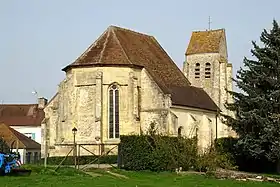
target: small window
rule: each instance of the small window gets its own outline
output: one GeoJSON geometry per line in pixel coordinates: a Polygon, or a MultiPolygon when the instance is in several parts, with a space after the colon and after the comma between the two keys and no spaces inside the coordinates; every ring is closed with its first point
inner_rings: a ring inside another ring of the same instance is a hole
{"type": "Polygon", "coordinates": [[[200,64],[198,63],[196,63],[195,68],[195,76],[196,80],[198,78],[200,78],[200,64]]]}
{"type": "Polygon", "coordinates": [[[205,65],[205,78],[211,78],[211,65],[208,61],[205,65]]]}

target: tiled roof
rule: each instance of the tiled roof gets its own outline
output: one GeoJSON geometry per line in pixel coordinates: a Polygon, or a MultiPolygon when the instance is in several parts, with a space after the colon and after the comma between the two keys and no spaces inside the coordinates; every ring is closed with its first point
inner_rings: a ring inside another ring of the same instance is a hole
{"type": "Polygon", "coordinates": [[[27,125],[34,126],[40,126],[41,122],[44,118],[45,117],[43,109],[38,108],[38,104],[1,104],[0,107],[0,123],[4,123],[10,125],[14,125],[23,126],[27,125]]]}
{"type": "Polygon", "coordinates": [[[186,51],[186,55],[196,54],[203,53],[215,53],[219,52],[220,48],[220,43],[222,38],[225,34],[225,30],[223,29],[217,29],[219,30],[201,31],[197,31],[193,32],[187,49],[186,51]]]}
{"type": "MultiPolygon", "coordinates": [[[[192,91],[193,87],[191,87],[189,82],[182,72],[173,61],[153,36],[114,26],[110,26],[76,61],[62,69],[67,72],[68,68],[89,66],[122,65],[145,68],[165,94],[172,94],[172,101],[177,100],[177,101],[190,100],[188,93],[192,91]],[[173,87],[179,87],[185,90],[186,95],[174,93],[173,87]],[[180,99],[174,97],[182,97],[180,99]]],[[[207,94],[199,94],[202,92],[196,92],[198,98],[204,97],[203,100],[207,101],[203,107],[210,110],[217,110],[217,105],[215,109],[214,109],[212,103],[214,103],[207,94]],[[211,103],[211,105],[207,104],[211,103]]],[[[180,104],[188,107],[190,105],[185,101],[180,104]]],[[[200,107],[200,105],[196,105],[195,107],[200,107]]],[[[191,105],[195,105],[193,102],[191,105]]]]}
{"type": "Polygon", "coordinates": [[[7,125],[3,123],[0,123],[0,137],[2,137],[6,142],[10,148],[16,148],[17,142],[18,140],[18,148],[21,149],[41,149],[41,145],[35,141],[20,133],[7,125]]]}
{"type": "Polygon", "coordinates": [[[218,109],[217,105],[216,105],[206,92],[201,88],[190,86],[189,88],[181,87],[173,87],[172,90],[172,101],[173,105],[186,106],[191,107],[208,110],[217,111],[218,109]]]}

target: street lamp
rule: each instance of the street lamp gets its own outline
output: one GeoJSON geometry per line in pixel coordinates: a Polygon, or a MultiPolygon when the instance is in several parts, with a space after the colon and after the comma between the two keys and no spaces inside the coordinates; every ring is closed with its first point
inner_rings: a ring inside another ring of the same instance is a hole
{"type": "Polygon", "coordinates": [[[76,127],[75,126],[72,130],[73,135],[74,139],[74,146],[76,143],[75,138],[77,131],[76,127]]]}
{"type": "Polygon", "coordinates": [[[76,146],[76,142],[75,138],[77,131],[78,130],[74,127],[72,130],[73,136],[74,140],[73,138],[74,144],[74,153],[73,151],[74,155],[75,168],[76,170],[77,164],[77,159],[76,150],[77,152],[76,146]]]}

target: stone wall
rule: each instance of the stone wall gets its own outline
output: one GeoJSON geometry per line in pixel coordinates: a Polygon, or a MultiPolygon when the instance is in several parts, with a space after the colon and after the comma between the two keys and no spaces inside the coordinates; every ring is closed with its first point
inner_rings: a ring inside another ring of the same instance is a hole
{"type": "MultiPolygon", "coordinates": [[[[163,93],[162,91],[150,75],[145,69],[136,69],[125,67],[97,67],[93,68],[80,68],[74,69],[67,73],[66,78],[59,84],[58,93],[52,100],[45,109],[46,115],[46,132],[48,132],[46,136],[50,156],[65,156],[71,148],[70,146],[63,146],[60,144],[73,144],[73,139],[72,128],[77,127],[76,143],[80,144],[96,144],[101,142],[106,144],[115,144],[119,143],[119,139],[109,139],[108,130],[108,125],[109,89],[112,84],[116,84],[119,90],[119,108],[120,134],[139,134],[141,131],[146,132],[149,128],[151,123],[155,123],[160,132],[170,135],[177,136],[177,131],[179,126],[184,126],[184,129],[188,134],[192,128],[191,115],[196,116],[199,132],[200,142],[201,146],[207,146],[211,140],[213,129],[209,127],[208,118],[213,121],[213,114],[209,114],[205,111],[194,110],[182,108],[178,109],[171,109],[171,96],[163,93]]],[[[91,145],[86,147],[96,154],[101,154],[98,146],[91,145]]],[[[108,151],[111,146],[103,147],[101,151],[108,151]]],[[[83,150],[80,154],[90,154],[83,150]]]]}
{"type": "MultiPolygon", "coordinates": [[[[98,67],[94,68],[84,68],[74,69],[66,74],[66,78],[59,84],[58,93],[45,109],[47,121],[46,128],[49,132],[47,136],[49,152],[51,156],[58,155],[65,155],[72,148],[68,146],[61,146],[61,144],[73,144],[73,139],[72,128],[75,126],[78,130],[75,141],[79,144],[100,143],[98,142],[109,143],[118,143],[120,139],[109,139],[108,134],[108,99],[109,88],[112,84],[116,84],[119,89],[120,99],[119,103],[120,111],[120,134],[139,134],[141,130],[145,131],[152,121],[160,125],[160,129],[167,130],[169,123],[169,114],[168,109],[171,103],[170,96],[164,94],[153,80],[145,69],[134,69],[126,67],[98,67]],[[97,138],[101,138],[99,142],[97,138]]],[[[98,146],[89,146],[92,152],[99,153],[98,146]]],[[[81,154],[87,154],[84,150],[81,154]]]]}
{"type": "MultiPolygon", "coordinates": [[[[232,90],[232,82],[230,78],[232,77],[232,70],[231,66],[227,62],[227,60],[223,57],[227,56],[226,46],[222,45],[224,46],[221,50],[221,54],[219,53],[195,54],[186,56],[186,61],[183,70],[185,71],[184,73],[193,86],[200,87],[204,89],[213,100],[220,109],[224,113],[228,114],[229,111],[227,111],[224,105],[227,101],[232,100],[230,95],[226,92],[226,88],[232,90]],[[205,65],[207,62],[211,64],[210,69],[210,78],[205,78],[205,65]],[[196,63],[200,63],[200,73],[199,78],[196,78],[195,71],[196,73],[196,63]]],[[[219,118],[218,123],[218,137],[228,136],[230,130],[219,118]]]]}
{"type": "Polygon", "coordinates": [[[206,111],[207,110],[202,110],[186,107],[176,106],[172,106],[171,110],[178,118],[178,122],[177,129],[182,126],[182,136],[188,137],[189,138],[193,137],[197,135],[198,137],[198,145],[201,149],[202,151],[208,148],[214,140],[216,137],[216,112],[206,111]]]}
{"type": "Polygon", "coordinates": [[[201,87],[205,90],[218,106],[220,105],[220,86],[221,88],[220,80],[221,82],[220,77],[223,76],[221,70],[220,72],[219,54],[213,53],[210,53],[206,54],[198,54],[190,55],[186,56],[186,60],[185,65],[188,66],[184,68],[184,71],[186,71],[188,76],[188,80],[190,81],[192,86],[201,87]],[[206,62],[211,64],[210,69],[210,78],[205,78],[205,66],[206,62]],[[200,72],[199,78],[196,78],[195,72],[197,62],[198,63],[200,64],[199,70],[200,68],[199,74],[200,72]]]}
{"type": "Polygon", "coordinates": [[[164,94],[157,84],[156,83],[145,69],[144,68],[141,72],[141,105],[140,103],[141,108],[141,112],[140,116],[141,122],[141,127],[143,131],[147,131],[149,128],[151,123],[155,123],[160,131],[161,132],[165,132],[169,127],[169,123],[168,125],[169,119],[169,109],[171,105],[171,97],[168,95],[164,94]]]}

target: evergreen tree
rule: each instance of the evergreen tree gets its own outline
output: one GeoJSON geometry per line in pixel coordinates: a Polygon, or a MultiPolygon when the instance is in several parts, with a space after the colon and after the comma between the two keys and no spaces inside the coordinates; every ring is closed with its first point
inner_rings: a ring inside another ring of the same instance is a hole
{"type": "Polygon", "coordinates": [[[239,138],[237,145],[245,155],[255,159],[267,158],[270,161],[280,163],[280,29],[278,23],[273,19],[273,28],[268,32],[265,28],[260,36],[261,46],[257,45],[254,41],[252,42],[253,48],[251,51],[254,59],[243,58],[244,68],[241,68],[237,73],[236,79],[233,79],[237,86],[242,92],[229,92],[234,97],[234,103],[227,103],[225,108],[227,108],[235,113],[235,117],[225,116],[225,123],[233,129],[238,134],[239,138]]]}

